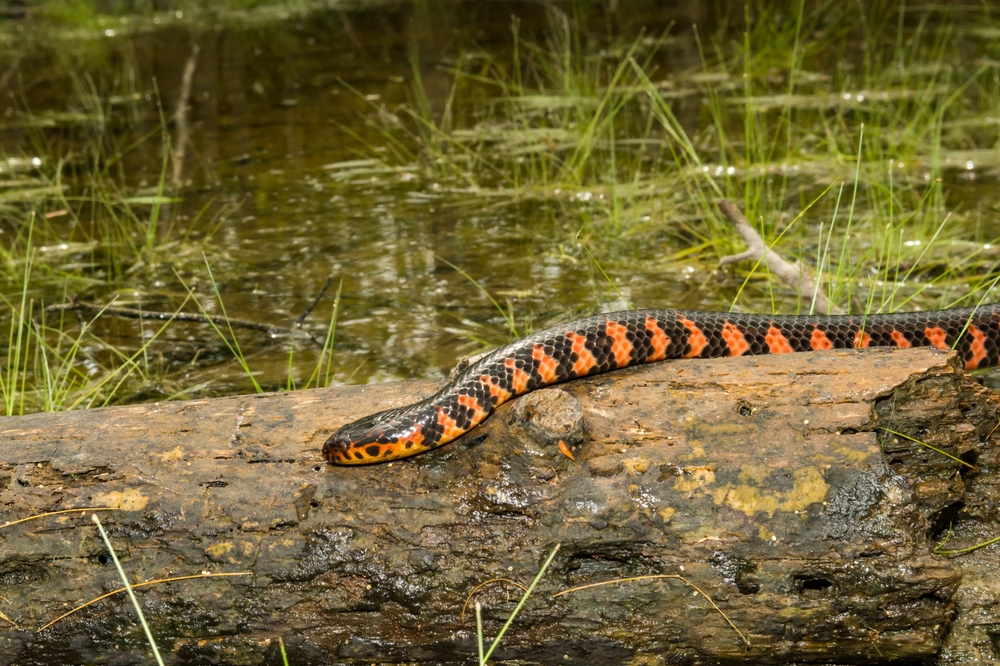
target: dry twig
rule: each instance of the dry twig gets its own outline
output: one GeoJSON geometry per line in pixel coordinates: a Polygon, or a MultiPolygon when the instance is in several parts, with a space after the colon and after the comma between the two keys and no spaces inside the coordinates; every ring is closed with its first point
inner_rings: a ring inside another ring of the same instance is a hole
{"type": "Polygon", "coordinates": [[[739,629],[706,592],[685,577],[674,574],[655,574],[632,577],[621,578],[582,585],[571,588],[552,594],[552,598],[557,598],[564,595],[582,590],[613,584],[658,579],[674,579],[679,580],[693,589],[705,599],[725,620],[739,636],[746,646],[750,647],[750,641],[739,629]]]}
{"type": "Polygon", "coordinates": [[[300,327],[304,321],[324,296],[334,281],[334,275],[329,275],[323,287],[303,313],[296,319],[295,324],[296,328],[300,327]]]}
{"type": "Polygon", "coordinates": [[[509,584],[517,587],[527,594],[528,589],[525,585],[513,580],[505,578],[492,578],[474,587],[467,597],[461,612],[460,624],[465,625],[465,614],[469,603],[475,594],[481,589],[494,583],[501,582],[509,584]]]}
{"type": "MultiPolygon", "coordinates": [[[[194,579],[199,579],[241,576],[253,576],[253,571],[244,571],[242,572],[224,572],[220,573],[204,572],[199,574],[158,579],[137,583],[130,585],[134,589],[154,585],[194,579]]],[[[37,633],[41,632],[67,617],[89,606],[119,593],[127,591],[126,587],[122,587],[90,600],[61,615],[38,629],[37,633]]]]}
{"type": "Polygon", "coordinates": [[[167,321],[168,320],[201,323],[213,323],[220,326],[229,326],[236,328],[255,330],[274,335],[281,333],[287,333],[288,329],[282,327],[245,320],[229,318],[222,316],[210,316],[197,313],[177,312],[164,312],[150,311],[121,307],[106,306],[75,300],[71,298],[65,303],[50,305],[45,308],[46,312],[65,311],[80,311],[96,314],[101,314],[123,318],[167,321]]]}
{"type": "Polygon", "coordinates": [[[761,236],[749,223],[737,206],[729,200],[721,200],[718,206],[747,244],[747,250],[738,254],[724,257],[719,260],[721,266],[748,260],[762,262],[770,273],[774,274],[786,284],[804,294],[815,294],[814,310],[821,314],[844,314],[840,308],[831,305],[822,290],[818,290],[815,283],[804,266],[797,261],[789,263],[765,243],[761,236]]]}
{"type": "Polygon", "coordinates": [[[179,95],[175,119],[177,130],[177,136],[173,154],[173,187],[175,191],[180,189],[181,185],[183,168],[190,131],[188,119],[189,102],[194,73],[200,48],[199,44],[193,44],[182,75],[182,83],[179,95]]]}
{"type": "MultiPolygon", "coordinates": [[[[292,334],[294,330],[300,328],[303,322],[325,295],[333,281],[333,276],[330,276],[319,293],[291,327],[286,327],[223,316],[212,316],[199,313],[150,311],[123,307],[105,306],[77,300],[70,296],[66,303],[50,305],[45,308],[46,312],[66,311],[85,312],[92,314],[114,316],[122,318],[167,321],[179,321],[208,324],[260,331],[272,336],[292,334]]],[[[312,342],[322,347],[324,343],[307,330],[306,334],[312,342]]]]}

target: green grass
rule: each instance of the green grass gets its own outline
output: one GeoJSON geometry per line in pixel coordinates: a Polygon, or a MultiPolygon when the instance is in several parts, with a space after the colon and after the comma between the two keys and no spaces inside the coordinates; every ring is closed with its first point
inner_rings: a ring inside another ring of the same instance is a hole
{"type": "MultiPolygon", "coordinates": [[[[702,64],[694,70],[658,75],[657,51],[677,37],[671,33],[608,43],[586,33],[573,18],[552,7],[548,34],[540,41],[524,39],[513,21],[511,57],[502,62],[487,52],[461,54],[451,74],[454,83],[447,99],[434,110],[424,91],[415,54],[410,104],[367,116],[385,141],[367,145],[430,180],[447,185],[457,198],[517,203],[536,199],[557,205],[565,219],[576,219],[604,264],[616,267],[613,245],[618,238],[643,243],[665,231],[687,247],[666,261],[693,260],[707,267],[720,257],[743,249],[715,206],[721,197],[734,199],[768,239],[782,238],[774,249],[811,265],[831,300],[847,311],[889,311],[914,305],[945,307],[977,299],[996,272],[993,232],[976,232],[982,213],[948,197],[949,187],[1000,168],[1000,144],[991,124],[1000,113],[995,43],[970,36],[969,22],[992,27],[996,21],[983,9],[914,8],[907,14],[874,2],[862,13],[853,5],[802,2],[779,21],[781,3],[762,3],[742,17],[747,30],[740,42],[721,34],[696,37],[702,64]],[[677,115],[681,100],[698,101],[695,117],[677,115]],[[783,226],[809,205],[808,217],[790,228],[783,226]]],[[[812,298],[739,267],[745,282],[737,307],[808,311],[812,298]]]]}
{"type": "Polygon", "coordinates": [[[139,619],[145,635],[158,665],[163,666],[164,663],[144,614],[127,576],[119,560],[116,552],[103,526],[97,513],[92,513],[92,520],[96,525],[105,544],[111,556],[116,568],[139,619]]]}
{"type": "MultiPolygon", "coordinates": [[[[0,181],[0,297],[6,311],[0,315],[0,334],[6,342],[5,358],[0,359],[0,398],[4,415],[85,408],[134,401],[147,394],[159,399],[179,399],[200,393],[209,387],[187,368],[171,371],[162,360],[174,322],[145,320],[125,332],[134,339],[123,341],[112,318],[48,309],[71,297],[113,305],[144,305],[133,294],[151,291],[148,285],[172,283],[171,292],[182,292],[170,310],[205,310],[202,299],[187,282],[209,282],[215,303],[208,306],[227,312],[206,255],[212,252],[212,238],[238,206],[210,203],[183,216],[183,192],[169,191],[167,174],[171,167],[172,151],[168,123],[161,110],[152,130],[136,120],[139,114],[122,114],[124,100],[140,99],[146,94],[134,86],[136,78],[127,61],[108,85],[75,75],[71,112],[53,128],[48,114],[35,114],[22,98],[18,112],[32,157],[7,158],[0,181]],[[158,174],[152,186],[131,183],[124,165],[138,148],[158,155],[158,174]]],[[[289,341],[287,389],[329,384],[332,379],[334,334],[339,305],[339,289],[329,325],[318,353],[309,355],[312,366],[294,363],[295,337],[289,341]],[[294,384],[299,370],[308,377],[301,387],[294,384]]],[[[232,327],[225,331],[210,322],[203,325],[241,366],[246,381],[254,390],[263,391],[232,327]]],[[[275,391],[283,387],[277,380],[268,379],[267,387],[275,391]]]]}
{"type": "MultiPolygon", "coordinates": [[[[156,189],[143,196],[127,195],[123,188],[122,159],[130,144],[144,139],[107,122],[114,112],[110,99],[132,97],[134,89],[101,90],[89,77],[75,78],[75,107],[77,111],[69,125],[75,150],[71,155],[61,152],[65,137],[44,132],[44,123],[23,103],[21,110],[31,149],[37,156],[27,185],[15,181],[7,192],[20,192],[19,204],[0,209],[0,221],[5,231],[0,264],[0,295],[9,307],[9,317],[0,317],[0,327],[8,341],[6,362],[0,375],[0,393],[6,415],[37,411],[56,411],[109,404],[155,378],[156,370],[149,362],[147,350],[167,329],[162,325],[129,352],[101,337],[94,324],[98,317],[76,320],[66,312],[51,313],[45,307],[54,297],[112,291],[124,286],[127,275],[135,275],[184,243],[185,234],[157,227],[162,205],[179,201],[165,194],[162,176],[156,189]]],[[[119,81],[134,80],[124,75],[119,81]]]]}
{"type": "Polygon", "coordinates": [[[486,666],[490,657],[499,645],[502,639],[528,600],[537,585],[545,574],[559,550],[561,545],[557,544],[547,558],[496,636],[491,642],[488,648],[484,650],[484,635],[482,619],[482,610],[480,602],[475,603],[475,609],[477,633],[477,640],[478,662],[479,666],[486,666]]]}
{"type": "Polygon", "coordinates": [[[76,334],[69,332],[64,312],[52,322],[53,317],[29,297],[35,270],[34,260],[36,256],[32,242],[34,215],[27,221],[26,250],[23,258],[20,297],[15,303],[0,294],[11,315],[5,322],[7,343],[6,362],[0,376],[0,393],[5,416],[34,411],[60,411],[108,404],[132,375],[148,378],[149,368],[142,360],[144,352],[164,331],[166,324],[147,338],[137,351],[128,354],[104,342],[92,331],[93,321],[83,321],[76,334]],[[103,359],[95,350],[106,352],[103,359]],[[87,366],[98,371],[87,371],[87,366]]]}
{"type": "MultiPolygon", "coordinates": [[[[29,4],[27,15],[32,19],[44,24],[51,37],[55,39],[88,36],[102,32],[110,25],[120,32],[131,31],[144,32],[177,25],[211,26],[221,21],[239,25],[258,25],[279,22],[291,16],[306,17],[313,13],[326,11],[340,3],[334,0],[215,0],[208,2],[197,0],[175,0],[152,2],[148,0],[116,0],[112,2],[97,0],[42,0],[29,4]]],[[[365,0],[365,4],[372,6],[384,4],[385,0],[365,0]]],[[[343,2],[346,8],[357,8],[358,2],[343,2]]],[[[0,23],[0,35],[4,26],[0,23]]]]}
{"type": "MultiPolygon", "coordinates": [[[[409,102],[392,108],[370,101],[359,123],[343,128],[359,140],[365,159],[329,165],[328,177],[346,192],[380,174],[388,184],[403,176],[444,196],[443,205],[494,211],[542,210],[566,230],[558,261],[592,268],[591,299],[554,316],[564,320],[602,307],[675,305],[684,295],[668,291],[652,304],[624,286],[631,276],[674,279],[688,269],[735,310],[810,312],[815,295],[776,281],[761,267],[746,261],[715,276],[718,259],[743,248],[716,206],[722,196],[735,200],[777,253],[805,263],[830,301],[850,313],[974,304],[987,297],[998,273],[996,210],[984,196],[967,205],[960,194],[979,180],[995,183],[1000,157],[996,120],[1000,114],[996,20],[983,9],[899,6],[804,3],[739,5],[728,18],[745,28],[710,34],[673,28],[661,33],[624,36],[587,30],[582,8],[548,8],[548,30],[529,35],[513,20],[508,50],[459,52],[447,69],[447,94],[431,97],[416,41],[410,47],[409,102]],[[692,46],[697,65],[673,70],[670,52],[680,45],[692,46]]],[[[0,375],[4,414],[66,409],[151,399],[181,398],[210,391],[218,365],[230,362],[242,376],[225,390],[282,390],[330,384],[340,365],[334,345],[341,300],[339,290],[322,340],[312,345],[301,335],[279,341],[288,348],[283,363],[266,365],[254,335],[223,326],[200,328],[202,344],[182,371],[164,359],[164,347],[179,341],[171,322],[120,330],[106,319],[44,309],[64,297],[149,308],[140,294],[153,293],[162,309],[240,314],[222,293],[235,264],[212,241],[238,205],[211,201],[195,211],[171,184],[170,118],[141,121],[160,96],[154,84],[142,85],[128,57],[104,76],[73,72],[68,108],[35,112],[21,94],[15,116],[29,137],[21,153],[9,157],[0,188],[0,293],[10,314],[0,317],[0,333],[8,344],[0,375]],[[158,166],[151,183],[136,184],[128,171],[137,152],[158,166]]],[[[485,270],[450,261],[502,315],[501,326],[483,325],[446,311],[445,326],[485,349],[550,322],[537,303],[505,299],[485,270]]]]}

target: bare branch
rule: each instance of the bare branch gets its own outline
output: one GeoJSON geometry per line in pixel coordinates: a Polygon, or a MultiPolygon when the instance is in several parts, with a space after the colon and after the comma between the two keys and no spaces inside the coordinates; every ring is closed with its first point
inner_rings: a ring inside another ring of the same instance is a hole
{"type": "Polygon", "coordinates": [[[320,291],[303,313],[295,320],[295,327],[299,327],[318,304],[326,293],[334,280],[334,276],[330,274],[320,291]]]}
{"type": "Polygon", "coordinates": [[[790,263],[768,246],[734,203],[728,200],[721,200],[718,206],[747,244],[747,250],[738,254],[724,257],[719,260],[721,266],[742,261],[761,261],[770,273],[775,275],[786,284],[804,294],[815,294],[814,307],[815,311],[822,314],[843,314],[843,310],[836,306],[831,305],[822,290],[817,289],[814,281],[804,266],[797,261],[790,263]]]}
{"type": "Polygon", "coordinates": [[[175,119],[177,130],[177,136],[173,156],[173,175],[172,179],[174,190],[179,190],[181,186],[182,174],[190,130],[188,120],[189,101],[195,68],[200,47],[197,43],[193,44],[182,75],[182,83],[178,101],[175,119]]]}
{"type": "Polygon", "coordinates": [[[72,311],[92,313],[131,319],[159,320],[164,321],[168,320],[201,323],[213,323],[220,326],[226,325],[236,328],[255,330],[273,335],[286,334],[290,331],[283,327],[250,321],[217,316],[210,316],[197,313],[177,312],[159,312],[120,307],[106,306],[70,299],[67,303],[50,305],[44,309],[48,312],[63,311],[72,311]]]}

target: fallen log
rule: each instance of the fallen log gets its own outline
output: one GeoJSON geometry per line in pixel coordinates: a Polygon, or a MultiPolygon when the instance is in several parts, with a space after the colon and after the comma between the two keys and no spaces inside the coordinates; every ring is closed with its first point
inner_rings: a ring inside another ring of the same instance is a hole
{"type": "MultiPolygon", "coordinates": [[[[511,402],[465,438],[422,456],[376,467],[336,468],[322,462],[319,447],[337,427],[357,417],[422,397],[438,385],[427,381],[141,405],[0,420],[0,524],[43,512],[97,507],[132,583],[176,576],[247,572],[244,576],[198,578],[137,588],[135,592],[167,663],[280,663],[279,636],[293,664],[474,661],[475,619],[466,601],[482,603],[486,639],[496,635],[528,584],[557,543],[562,547],[492,658],[532,663],[786,664],[791,663],[991,663],[1000,653],[998,545],[951,557],[934,549],[959,550],[998,535],[998,447],[991,437],[1000,417],[1000,401],[958,368],[953,353],[931,349],[871,350],[670,362],[619,371],[538,391],[511,402]],[[557,594],[581,585],[648,577],[557,594]]],[[[89,517],[73,511],[0,528],[0,664],[127,663],[148,659],[149,647],[126,594],[116,594],[40,629],[59,615],[122,585],[89,517]]]]}

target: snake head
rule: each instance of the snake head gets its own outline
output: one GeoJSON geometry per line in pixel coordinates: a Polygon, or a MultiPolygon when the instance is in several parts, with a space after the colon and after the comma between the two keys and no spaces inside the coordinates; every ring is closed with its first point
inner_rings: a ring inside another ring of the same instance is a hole
{"type": "Polygon", "coordinates": [[[432,447],[424,446],[424,426],[408,414],[401,417],[402,410],[396,409],[371,415],[342,427],[327,440],[323,447],[323,455],[329,463],[340,465],[360,465],[384,462],[412,455],[432,447]]]}
{"type": "Polygon", "coordinates": [[[383,448],[386,438],[383,433],[378,430],[367,428],[362,423],[352,423],[341,428],[328,439],[323,447],[323,454],[328,462],[340,465],[355,465],[379,462],[384,461],[383,448]]]}
{"type": "Polygon", "coordinates": [[[388,412],[378,412],[364,417],[341,427],[327,440],[323,447],[323,455],[329,463],[341,465],[356,465],[373,463],[382,461],[381,451],[383,443],[387,442],[384,424],[388,412]]]}
{"type": "Polygon", "coordinates": [[[322,452],[327,461],[331,463],[340,465],[355,464],[351,451],[353,445],[350,439],[340,436],[339,431],[325,442],[322,452]]]}

